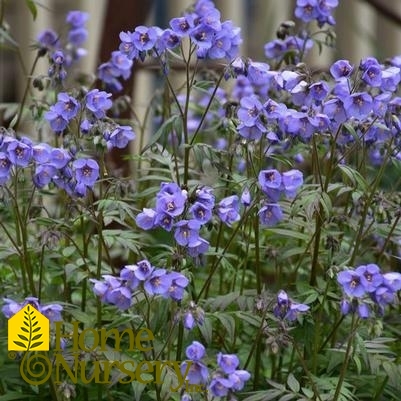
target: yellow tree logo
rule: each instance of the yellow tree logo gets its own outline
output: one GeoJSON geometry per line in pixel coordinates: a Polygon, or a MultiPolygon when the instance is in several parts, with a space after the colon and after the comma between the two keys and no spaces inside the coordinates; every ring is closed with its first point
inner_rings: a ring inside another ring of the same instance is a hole
{"type": "Polygon", "coordinates": [[[49,351],[49,320],[31,305],[28,304],[8,320],[8,351],[49,351]]]}

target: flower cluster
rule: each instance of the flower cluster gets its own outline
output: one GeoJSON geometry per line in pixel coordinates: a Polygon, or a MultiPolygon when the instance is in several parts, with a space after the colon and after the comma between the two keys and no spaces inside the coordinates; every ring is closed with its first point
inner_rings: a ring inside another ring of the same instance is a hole
{"type": "Polygon", "coordinates": [[[99,176],[99,167],[97,162],[93,159],[81,158],[74,158],[73,154],[65,149],[56,147],[52,147],[46,143],[42,143],[34,144],[29,138],[23,137],[19,140],[7,135],[0,135],[0,185],[4,185],[10,180],[13,170],[19,168],[25,168],[33,166],[33,174],[32,178],[34,185],[38,188],[42,188],[51,183],[64,190],[71,196],[85,196],[88,189],[92,188],[99,176]]]}
{"type": "Polygon", "coordinates": [[[46,317],[48,318],[50,322],[61,321],[62,317],[61,312],[63,311],[63,307],[59,304],[55,304],[41,305],[36,297],[27,297],[23,302],[19,303],[13,300],[6,298],[3,299],[4,303],[5,303],[2,308],[2,312],[7,319],[11,318],[11,317],[17,313],[28,304],[35,308],[46,317]]]}
{"type": "Polygon", "coordinates": [[[230,393],[242,390],[245,384],[250,378],[251,376],[249,372],[245,370],[237,369],[240,363],[238,357],[234,354],[222,354],[221,352],[217,354],[217,359],[218,369],[213,373],[209,388],[212,394],[217,397],[222,397],[226,396],[230,393]]]}
{"type": "Polygon", "coordinates": [[[190,282],[183,274],[173,271],[168,272],[166,269],[156,268],[147,260],[141,260],[135,264],[124,266],[120,272],[119,277],[108,275],[103,275],[103,281],[92,279],[94,293],[99,296],[102,302],[114,305],[123,310],[128,309],[131,305],[134,292],[139,289],[143,290],[147,294],[151,296],[160,295],[165,298],[169,298],[175,301],[179,301],[183,299],[185,289],[190,282]]]}
{"type": "Polygon", "coordinates": [[[336,24],[332,14],[334,10],[338,5],[339,1],[337,0],[297,0],[296,5],[295,12],[295,16],[301,20],[305,22],[310,22],[316,20],[321,28],[325,23],[332,25],[336,24]]]}
{"type": "Polygon", "coordinates": [[[269,64],[250,62],[244,65],[233,90],[233,96],[239,100],[237,115],[239,120],[238,133],[249,141],[267,140],[266,154],[283,153],[297,141],[308,143],[314,135],[335,136],[339,160],[344,158],[342,154],[347,147],[362,139],[366,145],[373,164],[378,165],[382,163],[386,145],[392,138],[396,147],[393,157],[399,158],[399,140],[397,136],[401,125],[398,118],[400,99],[397,95],[396,90],[401,80],[399,57],[392,59],[389,64],[380,64],[373,56],[362,59],[357,69],[347,60],[337,60],[329,69],[334,82],[325,81],[321,79],[314,82],[305,79],[305,73],[300,70],[271,71],[269,64]],[[269,97],[274,93],[280,102],[269,97]],[[288,108],[289,103],[294,108],[288,108]]]}
{"type": "Polygon", "coordinates": [[[175,321],[177,322],[182,321],[184,328],[188,330],[192,330],[196,325],[203,325],[205,317],[205,313],[203,309],[192,301],[190,301],[188,307],[180,309],[175,316],[175,321]]]}
{"type": "Polygon", "coordinates": [[[289,199],[294,198],[299,188],[303,183],[303,173],[295,169],[281,173],[275,169],[261,170],[258,176],[259,185],[266,198],[262,207],[259,211],[259,216],[261,224],[267,226],[273,226],[282,220],[283,214],[280,205],[277,203],[283,193],[289,199]]]}
{"type": "Polygon", "coordinates": [[[198,0],[193,9],[187,12],[181,17],[173,18],[170,22],[170,27],[165,29],[155,26],[148,27],[144,26],[137,26],[133,32],[128,31],[119,33],[121,42],[118,50],[112,52],[110,60],[100,65],[98,69],[98,76],[106,85],[110,91],[115,92],[123,89],[119,79],[126,79],[130,77],[133,64],[135,60],[144,61],[147,55],[157,57],[164,63],[164,71],[168,68],[166,62],[167,52],[179,47],[185,38],[189,38],[198,58],[220,59],[224,58],[232,61],[237,55],[241,42],[240,29],[233,26],[231,21],[221,21],[219,12],[211,0],[198,0]]]}
{"type": "Polygon", "coordinates": [[[288,296],[288,295],[284,290],[280,290],[277,296],[277,303],[273,310],[273,314],[278,318],[282,320],[295,321],[300,313],[303,313],[309,310],[309,306],[307,305],[293,302],[288,296]]]}
{"type": "Polygon", "coordinates": [[[182,189],[175,183],[167,183],[165,182],[161,184],[160,189],[156,196],[156,204],[154,209],[144,208],[142,212],[137,215],[136,222],[139,227],[146,230],[152,229],[156,227],[161,227],[167,231],[174,230],[174,237],[177,244],[187,249],[189,255],[195,257],[206,252],[209,247],[208,241],[198,235],[201,227],[211,220],[215,202],[215,198],[212,189],[207,187],[203,187],[195,191],[195,196],[189,200],[187,191],[182,189]]]}
{"type": "Polygon", "coordinates": [[[61,39],[57,33],[51,29],[47,29],[41,32],[37,38],[38,45],[42,54],[49,53],[50,66],[48,70],[48,74],[56,83],[60,83],[65,80],[67,73],[66,68],[87,54],[86,50],[80,46],[86,41],[88,34],[85,24],[89,17],[89,13],[78,11],[69,11],[66,17],[66,21],[68,28],[66,43],[62,43],[61,39]]]}
{"type": "Polygon", "coordinates": [[[383,314],[386,306],[395,303],[397,297],[397,293],[401,288],[401,273],[396,272],[382,273],[380,268],[375,264],[360,265],[354,269],[345,270],[338,273],[337,278],[338,283],[340,284],[345,295],[341,303],[341,312],[345,314],[357,312],[361,318],[369,318],[372,314],[372,308],[376,307],[379,314],[383,314]]]}
{"type": "MultiPolygon", "coordinates": [[[[217,362],[218,368],[210,374],[208,368],[202,360],[206,357],[205,347],[197,341],[193,341],[186,349],[186,357],[192,362],[188,372],[187,379],[190,384],[198,384],[205,385],[208,381],[210,375],[211,379],[207,389],[216,397],[224,397],[234,392],[242,390],[245,384],[250,378],[249,371],[237,369],[240,363],[238,357],[234,354],[224,354],[220,352],[217,355],[217,362]]],[[[181,372],[186,372],[188,361],[184,361],[181,365],[181,372]]]]}
{"type": "Polygon", "coordinates": [[[65,92],[59,92],[56,104],[50,106],[49,110],[45,114],[45,118],[54,132],[59,133],[65,132],[72,120],[74,119],[80,122],[80,131],[81,135],[86,136],[91,132],[95,134],[102,132],[100,139],[93,140],[95,144],[103,141],[105,146],[109,149],[116,147],[119,148],[125,148],[131,140],[136,138],[131,126],[122,126],[111,121],[106,118],[106,113],[112,106],[111,94],[97,89],[92,89],[86,93],[82,102],[65,92]]]}

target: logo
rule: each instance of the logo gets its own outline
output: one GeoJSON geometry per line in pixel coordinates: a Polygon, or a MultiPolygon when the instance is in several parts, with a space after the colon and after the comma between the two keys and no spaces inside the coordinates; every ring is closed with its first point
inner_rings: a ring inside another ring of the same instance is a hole
{"type": "Polygon", "coordinates": [[[8,355],[10,359],[16,359],[24,353],[20,366],[20,374],[24,381],[35,386],[45,383],[53,373],[55,384],[61,384],[63,376],[68,376],[72,382],[111,384],[112,372],[118,370],[120,377],[118,383],[125,384],[135,381],[144,384],[153,383],[161,385],[168,370],[174,376],[169,389],[174,392],[184,388],[187,392],[206,392],[205,386],[192,384],[186,379],[194,367],[191,361],[186,361],[185,365],[181,366],[181,362],[175,361],[141,360],[125,357],[120,360],[100,359],[91,360],[82,356],[86,353],[90,356],[92,352],[105,354],[111,350],[119,353],[123,351],[138,352],[143,356],[153,350],[154,335],[150,329],[142,328],[137,331],[126,329],[121,333],[116,329],[98,329],[88,328],[80,331],[78,322],[72,322],[73,328],[73,333],[65,333],[63,329],[63,322],[57,321],[54,325],[55,332],[53,336],[51,352],[42,353],[39,351],[50,351],[50,321],[34,307],[28,304],[8,320],[8,355]],[[68,351],[64,351],[65,342],[69,343],[68,351]],[[114,348],[109,345],[114,343],[114,348]]]}
{"type": "Polygon", "coordinates": [[[35,308],[31,305],[28,304],[8,320],[8,351],[29,351],[33,350],[38,351],[49,351],[49,320],[35,308]]]}

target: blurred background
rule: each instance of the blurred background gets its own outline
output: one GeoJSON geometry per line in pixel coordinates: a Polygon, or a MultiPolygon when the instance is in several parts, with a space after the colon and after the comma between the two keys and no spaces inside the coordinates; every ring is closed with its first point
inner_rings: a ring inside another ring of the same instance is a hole
{"type": "MultiPolygon", "coordinates": [[[[63,29],[66,13],[72,9],[87,10],[91,16],[88,24],[89,38],[85,46],[88,50],[88,55],[80,63],[79,68],[87,73],[95,73],[97,64],[107,60],[111,50],[117,49],[119,41],[118,34],[121,30],[132,30],[139,24],[167,27],[169,19],[179,15],[193,1],[187,0],[47,0],[34,1],[38,4],[38,15],[34,22],[24,0],[0,0],[0,10],[3,16],[3,21],[9,25],[11,35],[20,47],[23,60],[28,72],[35,56],[35,51],[31,47],[40,31],[46,28],[53,28],[56,32],[63,29]]],[[[321,55],[315,50],[309,57],[309,61],[313,68],[325,68],[335,59],[346,58],[357,64],[362,57],[371,55],[382,59],[401,54],[401,0],[341,0],[336,13],[337,50],[325,50],[321,55]]],[[[243,40],[241,54],[258,61],[264,61],[263,46],[266,42],[276,38],[275,33],[281,21],[292,19],[295,0],[216,0],[215,4],[221,10],[222,20],[231,19],[236,25],[241,27],[243,40]]],[[[0,102],[15,102],[21,99],[27,72],[21,68],[16,52],[1,45],[0,50],[0,102]]],[[[139,107],[147,102],[146,95],[152,93],[152,72],[140,67],[136,73],[133,97],[139,107]]],[[[38,66],[37,72],[46,73],[45,63],[38,66]]]]}

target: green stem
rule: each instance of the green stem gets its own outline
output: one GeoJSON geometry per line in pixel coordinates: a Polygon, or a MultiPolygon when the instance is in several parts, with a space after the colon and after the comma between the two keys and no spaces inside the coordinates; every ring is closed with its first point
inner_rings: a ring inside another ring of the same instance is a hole
{"type": "Polygon", "coordinates": [[[30,88],[31,83],[34,72],[39,59],[40,59],[39,52],[38,52],[33,63],[31,70],[28,76],[27,77],[27,81],[22,100],[18,111],[17,118],[16,122],[14,126],[14,130],[17,131],[22,117],[23,109],[25,105],[30,88]]]}
{"type": "Polygon", "coordinates": [[[342,386],[342,385],[344,381],[348,366],[349,361],[351,354],[353,339],[354,339],[355,329],[357,325],[358,321],[357,321],[355,313],[352,316],[351,330],[351,334],[348,340],[347,346],[345,354],[345,358],[343,363],[341,366],[340,374],[334,395],[332,401],[336,401],[339,399],[342,386]]]}
{"type": "Polygon", "coordinates": [[[292,340],[292,344],[294,348],[297,355],[298,355],[300,364],[301,364],[304,371],[308,378],[312,388],[312,390],[314,393],[314,397],[321,401],[322,401],[321,396],[320,398],[319,392],[313,379],[312,375],[309,370],[305,362],[304,356],[302,354],[296,342],[297,341],[292,340]]]}
{"type": "Polygon", "coordinates": [[[377,187],[380,182],[384,172],[384,170],[391,155],[391,149],[394,138],[392,137],[388,147],[388,150],[385,158],[380,168],[378,173],[371,184],[369,190],[369,194],[366,200],[362,213],[358,231],[355,239],[355,243],[354,247],[349,263],[351,265],[353,265],[355,261],[357,255],[363,238],[364,237],[363,232],[364,232],[366,219],[368,215],[369,209],[372,204],[372,200],[375,194],[377,187]]]}
{"type": "Polygon", "coordinates": [[[232,242],[240,228],[243,223],[244,225],[249,215],[252,211],[255,204],[252,204],[249,208],[243,215],[242,222],[238,222],[235,228],[227,242],[222,252],[219,257],[215,257],[209,274],[203,286],[200,291],[196,300],[196,303],[198,303],[201,296],[209,286],[211,282],[213,276],[219,264],[225,255],[232,242]]]}

